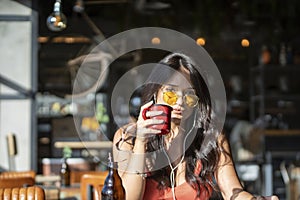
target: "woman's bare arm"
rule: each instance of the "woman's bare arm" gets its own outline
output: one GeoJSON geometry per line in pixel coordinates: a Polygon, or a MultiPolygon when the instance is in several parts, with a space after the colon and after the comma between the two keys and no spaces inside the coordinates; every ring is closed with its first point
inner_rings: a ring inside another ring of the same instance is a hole
{"type": "MultiPolygon", "coordinates": [[[[221,191],[222,195],[225,200],[253,200],[257,198],[253,196],[253,195],[243,190],[243,188],[240,182],[236,172],[235,169],[234,164],[231,157],[230,152],[229,144],[228,143],[224,136],[222,135],[219,140],[219,144],[221,145],[222,149],[218,167],[215,176],[216,174],[216,179],[219,187],[221,191]]],[[[266,200],[278,200],[278,197],[274,196],[268,196],[270,197],[265,197],[266,200]]]]}
{"type": "Polygon", "coordinates": [[[143,156],[145,151],[145,145],[141,140],[136,139],[134,147],[130,144],[126,143],[126,142],[118,144],[118,148],[114,148],[120,140],[121,142],[122,133],[122,129],[119,129],[116,133],[114,137],[113,143],[114,147],[113,149],[114,161],[117,162],[122,163],[121,165],[122,167],[118,169],[118,171],[122,180],[122,183],[125,189],[126,195],[126,199],[135,200],[142,199],[144,194],[145,186],[146,181],[144,177],[137,173],[140,169],[142,173],[144,169],[144,160],[143,156]],[[140,156],[133,156],[138,155],[140,156]]]}

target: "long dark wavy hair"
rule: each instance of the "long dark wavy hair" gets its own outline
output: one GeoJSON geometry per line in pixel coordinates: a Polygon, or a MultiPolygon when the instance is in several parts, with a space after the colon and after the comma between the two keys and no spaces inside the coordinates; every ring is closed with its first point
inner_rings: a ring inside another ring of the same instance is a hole
{"type": "MultiPolygon", "coordinates": [[[[220,156],[220,148],[216,137],[210,137],[213,139],[208,142],[204,142],[205,137],[209,134],[212,134],[212,130],[210,130],[211,116],[212,112],[211,105],[211,100],[209,90],[204,79],[197,70],[193,61],[187,56],[181,53],[171,53],[161,60],[158,66],[154,68],[148,79],[148,80],[144,87],[142,94],[142,98],[143,104],[152,100],[165,81],[170,78],[174,70],[179,71],[181,66],[182,67],[189,71],[191,83],[199,99],[198,109],[194,112],[204,113],[206,115],[200,119],[197,114],[197,119],[190,119],[195,117],[195,115],[191,115],[187,121],[190,122],[196,120],[200,121],[196,127],[189,127],[189,129],[196,128],[195,133],[190,145],[186,150],[184,159],[186,164],[186,180],[197,192],[197,197],[199,197],[203,187],[208,193],[208,186],[214,189],[218,189],[214,181],[214,172],[216,171],[220,156]],[[202,165],[201,171],[199,175],[194,174],[197,161],[200,161],[202,165]],[[160,66],[165,65],[169,66],[172,70],[160,66]]],[[[159,184],[159,190],[169,186],[169,177],[170,169],[167,167],[154,172],[152,176],[148,177],[155,179],[159,184]]],[[[186,126],[192,126],[196,124],[187,123],[186,126]]],[[[152,147],[156,145],[153,143],[152,147]]],[[[153,142],[151,139],[150,143],[153,142]]]]}

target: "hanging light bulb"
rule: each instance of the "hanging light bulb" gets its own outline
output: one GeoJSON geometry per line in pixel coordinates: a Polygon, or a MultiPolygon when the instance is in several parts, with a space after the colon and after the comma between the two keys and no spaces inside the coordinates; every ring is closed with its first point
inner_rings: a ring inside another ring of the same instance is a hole
{"type": "Polygon", "coordinates": [[[77,13],[82,13],[84,10],[84,5],[83,0],[76,0],[76,1],[73,7],[73,11],[77,13]]]}
{"type": "Polygon", "coordinates": [[[47,24],[48,28],[52,31],[61,31],[65,29],[67,25],[67,21],[66,17],[61,11],[61,0],[56,0],[55,5],[54,3],[54,8],[53,13],[50,14],[47,19],[47,24]]]}

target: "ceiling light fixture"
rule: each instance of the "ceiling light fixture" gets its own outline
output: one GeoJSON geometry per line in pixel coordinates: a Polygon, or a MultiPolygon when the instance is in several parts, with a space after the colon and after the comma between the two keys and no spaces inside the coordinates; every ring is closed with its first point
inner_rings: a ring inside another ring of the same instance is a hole
{"type": "Polygon", "coordinates": [[[83,0],[76,0],[76,1],[73,7],[73,11],[77,13],[82,13],[84,10],[84,5],[83,0]]]}
{"type": "Polygon", "coordinates": [[[56,2],[54,4],[54,8],[52,13],[48,16],[47,21],[47,27],[52,31],[60,31],[64,30],[67,26],[67,20],[66,16],[62,13],[61,8],[61,0],[56,0],[56,2]]]}

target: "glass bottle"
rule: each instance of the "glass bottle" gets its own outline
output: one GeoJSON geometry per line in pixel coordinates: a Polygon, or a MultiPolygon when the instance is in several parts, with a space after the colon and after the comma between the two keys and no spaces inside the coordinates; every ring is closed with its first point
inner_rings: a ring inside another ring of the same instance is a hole
{"type": "Polygon", "coordinates": [[[64,156],[62,163],[60,172],[61,182],[61,186],[69,186],[70,184],[70,170],[69,166],[67,162],[67,158],[65,157],[64,156]]]}
{"type": "Polygon", "coordinates": [[[108,163],[109,171],[109,172],[105,180],[105,182],[103,188],[101,192],[101,199],[104,200],[124,200],[125,198],[125,190],[122,184],[122,181],[114,164],[112,160],[111,154],[109,153],[108,163]]]}
{"type": "Polygon", "coordinates": [[[261,48],[261,52],[259,56],[259,64],[262,65],[270,64],[271,60],[271,54],[267,46],[265,45],[264,44],[261,48]]]}
{"type": "Polygon", "coordinates": [[[286,49],[285,45],[282,43],[280,47],[279,58],[279,63],[281,66],[285,66],[287,64],[286,49]]]}

